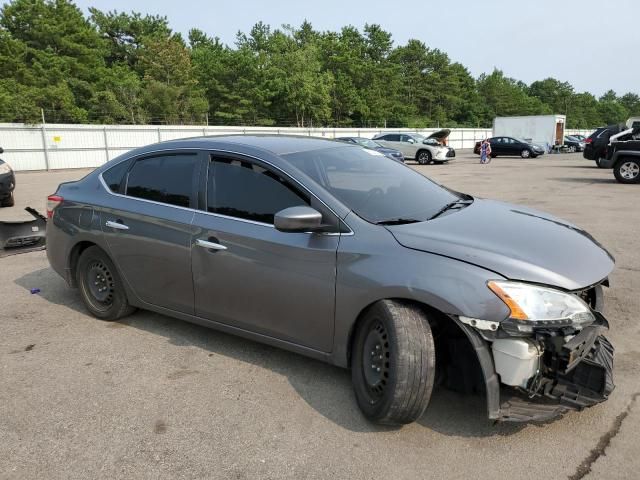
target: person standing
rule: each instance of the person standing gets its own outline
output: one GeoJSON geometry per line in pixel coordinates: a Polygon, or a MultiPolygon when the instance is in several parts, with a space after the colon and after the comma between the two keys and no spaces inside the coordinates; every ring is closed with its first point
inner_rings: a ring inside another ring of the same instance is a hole
{"type": "Polygon", "coordinates": [[[491,160],[491,145],[488,139],[484,139],[482,143],[481,142],[480,153],[480,163],[483,164],[488,164],[491,160]]]}

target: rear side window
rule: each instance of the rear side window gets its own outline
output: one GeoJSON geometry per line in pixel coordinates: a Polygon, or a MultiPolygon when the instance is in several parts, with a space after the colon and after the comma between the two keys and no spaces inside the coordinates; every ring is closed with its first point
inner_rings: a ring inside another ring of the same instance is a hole
{"type": "Polygon", "coordinates": [[[120,189],[122,181],[130,165],[130,161],[124,161],[107,170],[102,174],[104,180],[110,190],[115,193],[120,193],[120,189]]]}
{"type": "Polygon", "coordinates": [[[126,188],[126,195],[133,197],[159,202],[182,207],[190,207],[195,202],[194,195],[197,180],[196,173],[198,169],[199,157],[195,154],[179,154],[150,157],[137,160],[127,175],[126,188]]]}
{"type": "Polygon", "coordinates": [[[274,217],[276,213],[288,207],[309,205],[310,201],[308,197],[300,192],[279,175],[256,164],[244,161],[219,158],[211,158],[207,182],[207,208],[209,212],[270,224],[274,224],[274,217]]]}

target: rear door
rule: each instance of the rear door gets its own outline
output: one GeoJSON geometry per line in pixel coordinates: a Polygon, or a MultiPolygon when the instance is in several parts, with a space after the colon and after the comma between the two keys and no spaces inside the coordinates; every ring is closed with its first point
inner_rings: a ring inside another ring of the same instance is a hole
{"type": "Polygon", "coordinates": [[[497,155],[505,155],[506,153],[505,146],[503,142],[503,138],[501,137],[495,137],[490,140],[492,154],[497,155]]]}
{"type": "Polygon", "coordinates": [[[113,260],[124,278],[135,293],[143,302],[181,312],[193,314],[193,287],[191,271],[191,242],[194,231],[192,222],[197,204],[197,187],[203,156],[196,152],[177,151],[143,156],[132,161],[120,185],[106,185],[113,194],[109,207],[102,208],[101,215],[102,228],[113,260]]]}
{"type": "Polygon", "coordinates": [[[338,219],[314,198],[278,171],[253,159],[215,152],[209,160],[205,193],[207,210],[196,213],[194,224],[198,227],[193,236],[192,264],[196,315],[233,326],[325,352],[331,351],[333,343],[336,261],[336,254],[340,236],[336,234],[287,233],[276,230],[273,225],[274,213],[291,206],[310,205],[323,213],[323,222],[338,225],[338,219]]]}

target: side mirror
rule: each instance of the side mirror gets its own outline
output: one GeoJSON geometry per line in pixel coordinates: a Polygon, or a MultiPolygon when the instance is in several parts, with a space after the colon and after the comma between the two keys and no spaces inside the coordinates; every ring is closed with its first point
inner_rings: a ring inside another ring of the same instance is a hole
{"type": "Polygon", "coordinates": [[[4,153],[4,151],[2,147],[0,147],[0,154],[4,153]]]}
{"type": "Polygon", "coordinates": [[[284,232],[298,232],[298,233],[319,231],[323,228],[322,221],[322,214],[313,208],[305,206],[297,206],[284,209],[275,214],[274,225],[277,230],[284,232]]]}
{"type": "Polygon", "coordinates": [[[410,144],[412,144],[416,143],[414,139],[410,138],[407,140],[410,144]]]}

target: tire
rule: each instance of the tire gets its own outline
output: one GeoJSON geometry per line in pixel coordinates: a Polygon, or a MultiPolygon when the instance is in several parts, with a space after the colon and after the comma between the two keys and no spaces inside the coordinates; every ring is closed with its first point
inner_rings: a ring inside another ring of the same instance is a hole
{"type": "Polygon", "coordinates": [[[575,146],[571,146],[568,148],[568,152],[570,153],[574,153],[576,152],[576,148],[575,146]]]}
{"type": "Polygon", "coordinates": [[[605,168],[606,168],[602,163],[602,158],[600,157],[598,157],[595,161],[597,167],[602,169],[605,168]]]}
{"type": "Polygon", "coordinates": [[[525,149],[523,150],[522,151],[520,155],[522,157],[520,158],[527,159],[531,157],[531,151],[527,149],[525,149]]]}
{"type": "Polygon", "coordinates": [[[79,259],[75,273],[82,299],[86,307],[93,316],[99,319],[107,321],[115,321],[132,313],[136,310],[129,305],[121,278],[114,264],[103,250],[96,246],[92,246],[83,251],[79,259]]]}
{"type": "Polygon", "coordinates": [[[498,155],[493,153],[489,155],[491,156],[490,157],[493,159],[497,157],[498,155]]]}
{"type": "Polygon", "coordinates": [[[421,150],[416,153],[416,159],[419,165],[426,165],[432,163],[432,158],[431,153],[427,150],[421,150]]]}
{"type": "Polygon", "coordinates": [[[13,207],[15,204],[15,200],[14,193],[12,192],[9,197],[0,202],[0,207],[13,207]]]}
{"type": "Polygon", "coordinates": [[[631,184],[640,183],[640,159],[636,158],[622,158],[615,163],[614,170],[614,175],[617,181],[624,184],[631,184]]]}
{"type": "Polygon", "coordinates": [[[421,310],[413,306],[390,300],[385,300],[376,303],[366,312],[356,332],[353,345],[351,362],[352,380],[358,404],[364,415],[373,422],[390,425],[400,425],[410,423],[418,419],[427,408],[432,392],[435,375],[435,349],[433,337],[427,317],[421,310]]]}

